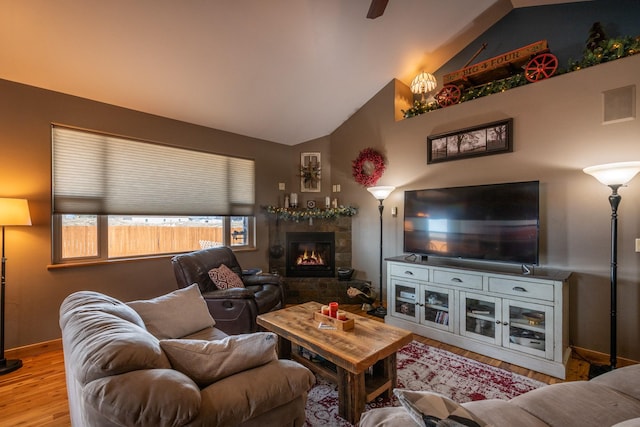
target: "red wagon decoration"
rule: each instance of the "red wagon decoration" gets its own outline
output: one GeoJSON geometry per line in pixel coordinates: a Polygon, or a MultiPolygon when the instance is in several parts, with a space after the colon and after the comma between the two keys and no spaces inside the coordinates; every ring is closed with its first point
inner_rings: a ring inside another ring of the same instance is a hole
{"type": "Polygon", "coordinates": [[[524,69],[524,76],[530,82],[540,81],[553,76],[558,67],[557,57],[551,53],[546,40],[542,40],[518,49],[508,52],[473,65],[466,66],[459,70],[444,75],[443,80],[444,87],[434,96],[439,106],[444,107],[460,102],[463,89],[481,85],[497,80],[503,79],[520,72],[524,69]]]}

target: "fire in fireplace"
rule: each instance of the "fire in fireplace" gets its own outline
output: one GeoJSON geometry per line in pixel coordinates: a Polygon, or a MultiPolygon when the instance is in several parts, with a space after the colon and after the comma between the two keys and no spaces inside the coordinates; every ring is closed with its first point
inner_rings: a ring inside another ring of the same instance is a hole
{"type": "Polygon", "coordinates": [[[304,249],[304,253],[298,255],[296,262],[296,266],[309,265],[318,266],[322,266],[326,265],[323,257],[320,253],[320,251],[316,254],[315,245],[310,245],[309,249],[304,249]]]}
{"type": "Polygon", "coordinates": [[[288,232],[286,235],[286,275],[292,277],[330,277],[334,276],[335,270],[335,237],[333,232],[288,232]]]}

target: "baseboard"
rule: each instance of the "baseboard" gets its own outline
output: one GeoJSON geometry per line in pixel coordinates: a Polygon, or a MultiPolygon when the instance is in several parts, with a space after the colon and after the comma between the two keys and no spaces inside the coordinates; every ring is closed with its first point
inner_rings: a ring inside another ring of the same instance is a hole
{"type": "MultiPolygon", "coordinates": [[[[592,364],[599,365],[610,365],[610,355],[606,353],[603,353],[588,349],[572,346],[573,351],[578,357],[583,359],[592,364]]],[[[617,356],[617,367],[621,367],[640,363],[640,362],[634,360],[621,357],[617,356]]]]}
{"type": "Polygon", "coordinates": [[[5,351],[5,359],[19,359],[37,356],[41,354],[53,351],[62,351],[62,342],[61,338],[43,342],[42,342],[20,347],[13,348],[5,351]]]}

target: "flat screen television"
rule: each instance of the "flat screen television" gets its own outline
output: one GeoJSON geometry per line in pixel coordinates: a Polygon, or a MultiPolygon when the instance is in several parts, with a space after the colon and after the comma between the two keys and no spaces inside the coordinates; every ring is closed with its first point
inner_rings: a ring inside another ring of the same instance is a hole
{"type": "Polygon", "coordinates": [[[537,265],[539,250],[539,181],[534,181],[523,182],[405,191],[404,220],[404,252],[423,255],[485,261],[537,265]]]}

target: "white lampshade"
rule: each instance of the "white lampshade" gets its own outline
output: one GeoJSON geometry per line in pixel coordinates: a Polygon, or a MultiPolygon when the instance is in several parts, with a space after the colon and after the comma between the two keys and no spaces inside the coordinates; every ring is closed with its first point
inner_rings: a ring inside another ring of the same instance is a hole
{"type": "Polygon", "coordinates": [[[32,225],[27,199],[7,198],[0,198],[0,226],[32,225]]]}
{"type": "Polygon", "coordinates": [[[626,162],[612,163],[586,167],[582,171],[593,176],[599,181],[607,186],[616,185],[624,185],[631,181],[640,170],[640,161],[636,161],[632,162],[626,162]]]}
{"type": "Polygon", "coordinates": [[[422,72],[414,78],[410,86],[411,91],[415,94],[424,94],[429,92],[433,90],[437,87],[437,82],[435,77],[431,74],[426,72],[422,72]]]}
{"type": "Polygon", "coordinates": [[[384,200],[388,197],[391,192],[395,190],[395,187],[391,186],[378,186],[374,187],[370,187],[366,189],[376,198],[376,199],[381,201],[384,200]]]}

